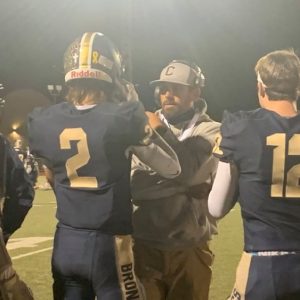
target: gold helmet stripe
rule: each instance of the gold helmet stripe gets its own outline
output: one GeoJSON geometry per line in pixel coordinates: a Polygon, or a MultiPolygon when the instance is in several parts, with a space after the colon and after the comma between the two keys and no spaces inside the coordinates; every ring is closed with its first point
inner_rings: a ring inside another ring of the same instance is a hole
{"type": "Polygon", "coordinates": [[[85,33],[82,38],[80,44],[80,53],[79,64],[79,68],[84,68],[89,67],[91,66],[92,52],[94,38],[97,33],[96,32],[92,33],[93,32],[87,32],[89,33],[85,33]]]}

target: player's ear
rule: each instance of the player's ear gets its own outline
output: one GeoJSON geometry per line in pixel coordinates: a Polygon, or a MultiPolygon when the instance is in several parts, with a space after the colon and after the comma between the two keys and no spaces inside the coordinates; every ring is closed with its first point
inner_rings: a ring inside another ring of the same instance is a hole
{"type": "Polygon", "coordinates": [[[258,94],[262,97],[266,97],[264,96],[266,95],[265,88],[262,83],[258,82],[257,85],[258,90],[258,94]]]}

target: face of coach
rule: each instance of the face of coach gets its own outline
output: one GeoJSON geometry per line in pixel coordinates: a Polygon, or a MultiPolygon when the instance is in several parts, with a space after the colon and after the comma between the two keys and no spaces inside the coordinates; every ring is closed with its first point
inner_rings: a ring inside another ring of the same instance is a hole
{"type": "Polygon", "coordinates": [[[160,79],[152,82],[151,84],[155,84],[159,89],[159,99],[163,114],[167,119],[171,119],[183,114],[193,108],[193,104],[195,100],[199,99],[201,94],[201,90],[199,86],[194,83],[197,75],[194,69],[187,65],[180,63],[171,63],[161,71],[160,79]]]}
{"type": "Polygon", "coordinates": [[[174,118],[186,112],[192,108],[195,100],[199,98],[200,94],[200,89],[195,87],[191,87],[180,84],[172,83],[166,83],[161,87],[160,94],[160,103],[162,108],[162,112],[167,119],[174,118]]]}

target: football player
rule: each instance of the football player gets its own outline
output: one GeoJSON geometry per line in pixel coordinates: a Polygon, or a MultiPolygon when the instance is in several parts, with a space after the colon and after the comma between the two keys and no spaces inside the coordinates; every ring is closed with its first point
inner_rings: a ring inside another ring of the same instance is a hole
{"type": "Polygon", "coordinates": [[[19,228],[32,205],[32,203],[34,196],[34,191],[30,180],[17,154],[6,139],[0,133],[0,219],[1,223],[0,232],[0,300],[33,300],[33,296],[30,289],[26,285],[19,277],[13,267],[11,259],[6,248],[6,244],[11,234],[19,228]]]}
{"type": "Polygon", "coordinates": [[[236,273],[236,281],[230,299],[262,300],[277,299],[295,300],[300,298],[300,188],[299,184],[300,172],[300,117],[297,110],[297,100],[300,84],[300,61],[294,52],[289,50],[273,51],[259,59],[255,68],[257,79],[258,98],[261,108],[251,111],[233,113],[225,112],[221,129],[221,134],[214,152],[220,159],[216,177],[208,202],[210,213],[215,217],[221,218],[228,213],[237,200],[241,207],[244,229],[244,251],[236,273]]]}
{"type": "Polygon", "coordinates": [[[119,53],[108,38],[100,33],[86,33],[71,44],[65,52],[65,80],[68,86],[67,101],[44,109],[37,109],[29,116],[29,125],[30,141],[32,153],[42,158],[46,166],[46,174],[53,187],[57,201],[57,215],[58,223],[55,235],[52,268],[54,283],[53,287],[54,299],[61,300],[97,299],[143,299],[142,290],[134,273],[130,234],[132,230],[131,220],[132,214],[130,187],[130,177],[131,153],[135,153],[144,162],[166,177],[173,178],[180,174],[180,166],[176,154],[149,126],[142,104],[133,100],[136,96],[133,86],[122,79],[122,66],[119,53]],[[156,146],[152,141],[159,138],[162,148],[156,146]]]}

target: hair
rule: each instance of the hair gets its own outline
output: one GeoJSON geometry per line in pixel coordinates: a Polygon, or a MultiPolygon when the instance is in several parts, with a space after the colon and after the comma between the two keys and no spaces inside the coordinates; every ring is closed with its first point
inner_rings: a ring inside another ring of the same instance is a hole
{"type": "Polygon", "coordinates": [[[66,100],[74,104],[81,104],[84,99],[88,96],[91,97],[94,102],[97,103],[101,102],[103,100],[101,94],[105,93],[107,97],[111,97],[110,96],[112,92],[112,85],[109,84],[98,80],[88,79],[80,79],[76,80],[73,80],[67,84],[67,88],[68,88],[66,95],[66,100]]]}
{"type": "Polygon", "coordinates": [[[258,72],[262,80],[265,85],[265,90],[267,95],[270,100],[288,100],[292,101],[297,100],[300,86],[300,62],[299,58],[295,53],[293,49],[289,49],[285,50],[280,50],[271,52],[259,59],[255,67],[256,75],[258,72]]]}

